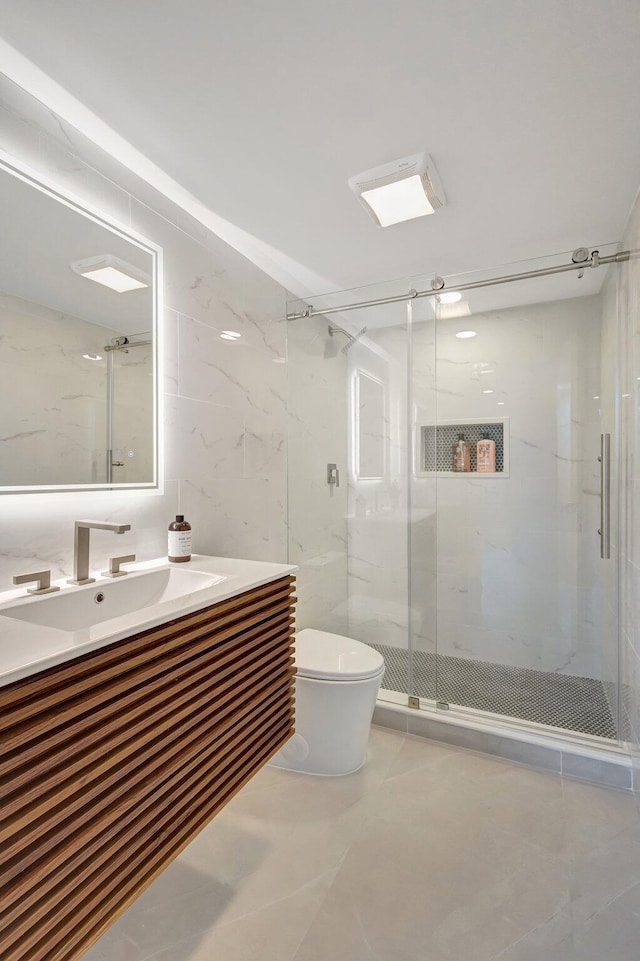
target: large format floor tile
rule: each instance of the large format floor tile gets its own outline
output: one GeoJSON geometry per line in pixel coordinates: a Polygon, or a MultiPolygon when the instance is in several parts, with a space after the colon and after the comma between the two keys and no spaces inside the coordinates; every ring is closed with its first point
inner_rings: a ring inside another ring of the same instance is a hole
{"type": "Polygon", "coordinates": [[[94,946],[82,961],[386,961],[629,961],[637,961],[640,938],[640,809],[630,794],[565,779],[509,762],[373,727],[367,765],[357,774],[341,778],[316,778],[268,767],[262,770],[94,946]]]}

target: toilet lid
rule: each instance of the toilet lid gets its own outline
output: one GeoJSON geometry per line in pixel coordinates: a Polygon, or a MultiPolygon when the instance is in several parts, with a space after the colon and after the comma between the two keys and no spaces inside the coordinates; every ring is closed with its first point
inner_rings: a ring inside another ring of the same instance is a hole
{"type": "Polygon", "coordinates": [[[384,669],[384,660],[381,654],[359,641],[343,636],[313,629],[304,629],[296,634],[295,652],[295,662],[299,674],[309,678],[340,680],[355,680],[373,677],[384,669]]]}

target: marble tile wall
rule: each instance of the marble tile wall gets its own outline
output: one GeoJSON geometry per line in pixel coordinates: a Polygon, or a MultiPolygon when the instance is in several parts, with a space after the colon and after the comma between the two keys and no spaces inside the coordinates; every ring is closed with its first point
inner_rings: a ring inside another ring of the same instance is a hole
{"type": "MultiPolygon", "coordinates": [[[[473,315],[474,339],[456,339],[461,321],[439,320],[436,346],[437,384],[431,376],[433,323],[416,324],[414,347],[414,400],[418,422],[433,423],[435,409],[440,423],[508,417],[510,468],[508,477],[455,476],[437,478],[437,618],[438,652],[524,667],[596,677],[602,676],[598,517],[598,482],[600,366],[600,302],[591,296],[473,315]]],[[[427,476],[423,496],[420,478],[414,478],[414,507],[433,505],[433,480],[427,476]]],[[[413,562],[424,570],[427,591],[434,586],[433,569],[423,562],[421,541],[413,541],[413,562]]],[[[417,647],[432,647],[433,610],[425,605],[427,630],[415,633],[417,647]]]]}
{"type": "Polygon", "coordinates": [[[84,360],[83,353],[103,354],[102,348],[116,332],[4,293],[0,297],[0,380],[4,401],[0,406],[0,476],[4,485],[23,486],[50,484],[98,483],[105,480],[107,372],[106,355],[99,361],[84,360]]]}
{"type": "MultiPolygon", "coordinates": [[[[405,304],[384,307],[386,326],[371,329],[348,350],[350,388],[348,409],[350,454],[349,493],[348,611],[350,635],[362,641],[406,647],[408,642],[409,617],[408,588],[408,543],[406,366],[408,345],[405,304]],[[364,377],[379,386],[375,395],[376,418],[372,419],[366,407],[372,398],[356,388],[364,377]],[[371,476],[370,464],[381,466],[380,476],[371,476]]],[[[357,328],[368,319],[363,310],[354,324],[357,328]]],[[[380,323],[379,311],[373,316],[380,323]]]]}
{"type": "MultiPolygon", "coordinates": [[[[283,321],[287,292],[255,266],[103,152],[6,78],[0,78],[0,148],[82,200],[162,246],[164,253],[164,313],[161,318],[166,360],[162,374],[163,430],[166,457],[163,493],[122,492],[13,496],[0,496],[0,589],[10,586],[11,574],[48,565],[54,577],[68,576],[71,567],[72,523],[79,515],[130,522],[133,530],[118,543],[119,552],[135,552],[141,560],[166,553],[166,527],[177,511],[185,514],[192,524],[196,552],[280,561],[287,557],[286,514],[286,325],[283,321]],[[239,342],[220,340],[220,331],[229,327],[243,334],[239,342]]],[[[92,539],[92,566],[100,567],[114,551],[111,534],[97,532],[92,539]]]]}
{"type": "MultiPolygon", "coordinates": [[[[121,333],[7,294],[0,294],[0,378],[3,394],[11,402],[0,405],[0,476],[4,485],[22,487],[105,483],[106,476],[107,414],[107,356],[103,346],[121,333]],[[98,355],[99,359],[88,359],[83,354],[98,355]]],[[[132,348],[114,354],[113,399],[113,438],[114,458],[123,464],[115,469],[115,479],[126,484],[153,482],[153,430],[152,353],[149,347],[132,348]]]]}
{"type": "Polygon", "coordinates": [[[289,561],[299,565],[297,621],[298,628],[309,627],[344,634],[348,633],[347,591],[348,424],[347,419],[347,360],[340,348],[343,344],[329,337],[327,318],[316,317],[292,322],[288,326],[288,457],[289,561]],[[340,477],[340,486],[327,485],[327,463],[336,463],[340,477]]]}

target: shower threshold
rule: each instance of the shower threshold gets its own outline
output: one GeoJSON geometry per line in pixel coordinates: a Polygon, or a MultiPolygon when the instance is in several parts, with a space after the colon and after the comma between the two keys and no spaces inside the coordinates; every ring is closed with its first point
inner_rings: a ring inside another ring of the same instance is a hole
{"type": "MultiPolygon", "coordinates": [[[[412,654],[412,694],[419,697],[565,730],[576,733],[616,740],[616,726],[609,707],[603,683],[593,678],[542,671],[414,650],[412,654]]],[[[385,658],[385,672],[381,688],[406,694],[408,690],[409,655],[407,650],[368,642],[385,658]]]]}

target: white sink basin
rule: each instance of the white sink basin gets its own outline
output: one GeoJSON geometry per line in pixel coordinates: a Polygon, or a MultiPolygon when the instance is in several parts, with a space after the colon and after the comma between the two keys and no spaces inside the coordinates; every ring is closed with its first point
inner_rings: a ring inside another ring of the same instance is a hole
{"type": "Polygon", "coordinates": [[[186,598],[195,592],[213,587],[226,579],[225,575],[175,568],[164,568],[146,572],[132,573],[120,578],[46,596],[39,598],[27,599],[2,607],[0,615],[39,625],[73,632],[168,601],[186,598]]]}

